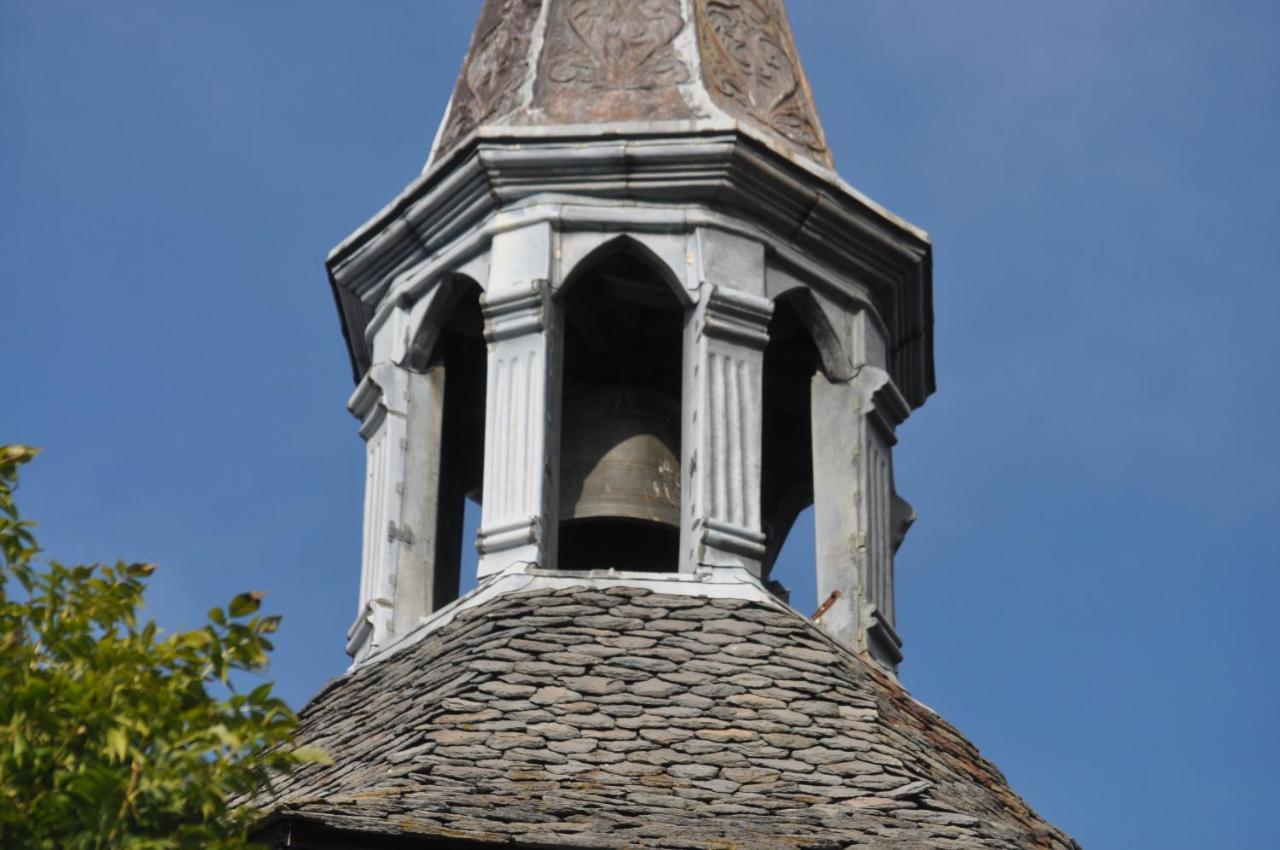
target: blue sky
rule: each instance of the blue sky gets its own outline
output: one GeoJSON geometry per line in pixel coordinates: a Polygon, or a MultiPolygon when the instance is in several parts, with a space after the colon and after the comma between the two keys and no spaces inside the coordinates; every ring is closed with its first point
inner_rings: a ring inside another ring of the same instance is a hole
{"type": "MultiPolygon", "coordinates": [[[[840,173],[860,190],[930,231],[934,239],[939,391],[900,431],[898,485],[921,514],[898,559],[898,614],[907,645],[904,684],[974,739],[1036,808],[1091,848],[1276,846],[1267,812],[1280,788],[1280,656],[1274,612],[1280,591],[1278,401],[1280,282],[1274,247],[1280,227],[1280,7],[1264,2],[791,1],[791,18],[840,173]]],[[[356,608],[363,453],[345,407],[351,377],[322,263],[325,253],[419,172],[464,52],[478,2],[42,3],[0,0],[0,320],[0,437],[46,447],[26,475],[20,499],[50,554],[66,561],[124,558],[159,562],[149,604],[163,625],[193,626],[207,608],[248,587],[270,590],[269,608],[286,615],[273,674],[296,705],[344,667],[343,636],[356,608]]],[[[805,541],[795,542],[786,567],[801,610],[813,608],[805,541]]]]}

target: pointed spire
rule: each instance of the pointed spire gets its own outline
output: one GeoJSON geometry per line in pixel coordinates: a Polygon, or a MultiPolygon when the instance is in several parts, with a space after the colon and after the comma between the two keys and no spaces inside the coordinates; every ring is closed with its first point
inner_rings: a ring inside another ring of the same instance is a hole
{"type": "Polygon", "coordinates": [[[736,126],[785,153],[830,169],[832,162],[781,0],[486,0],[432,154],[432,163],[450,152],[477,128],[592,127],[667,129],[736,126]]]}

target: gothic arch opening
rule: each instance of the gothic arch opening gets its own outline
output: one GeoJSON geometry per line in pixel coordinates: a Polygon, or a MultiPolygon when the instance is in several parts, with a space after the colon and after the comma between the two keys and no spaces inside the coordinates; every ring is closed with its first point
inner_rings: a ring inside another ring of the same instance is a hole
{"type": "Polygon", "coordinates": [[[685,310],[661,264],[631,240],[619,239],[583,262],[566,283],[560,297],[564,331],[561,418],[558,567],[562,569],[615,569],[633,571],[677,571],[679,557],[682,355],[685,310]]]}
{"type": "MultiPolygon", "coordinates": [[[[765,350],[763,382],[761,507],[762,523],[766,536],[766,549],[762,565],[762,574],[776,594],[786,597],[789,590],[781,584],[782,573],[772,576],[773,568],[800,515],[812,505],[814,499],[811,395],[813,378],[823,369],[823,362],[807,319],[816,305],[805,303],[813,297],[803,290],[794,290],[777,298],[769,327],[769,341],[765,350]]],[[[795,589],[807,591],[813,581],[811,562],[806,574],[794,576],[795,589]]],[[[806,530],[810,539],[787,548],[812,553],[812,528],[806,530]]]]}
{"type": "Polygon", "coordinates": [[[426,377],[440,416],[435,528],[430,552],[422,553],[433,557],[429,609],[436,610],[458,598],[464,565],[470,567],[467,584],[473,586],[476,558],[474,538],[464,535],[468,502],[481,503],[482,494],[487,354],[480,303],[480,286],[468,278],[455,276],[440,282],[439,307],[432,310],[411,353],[411,366],[426,377]]]}

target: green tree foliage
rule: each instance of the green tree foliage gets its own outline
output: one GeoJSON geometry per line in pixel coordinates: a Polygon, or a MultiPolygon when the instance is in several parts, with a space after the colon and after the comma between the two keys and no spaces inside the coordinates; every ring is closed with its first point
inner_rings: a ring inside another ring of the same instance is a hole
{"type": "Polygon", "coordinates": [[[153,621],[139,622],[146,581],[155,568],[149,564],[74,566],[36,562],[39,551],[30,522],[22,521],[14,502],[18,468],[36,455],[34,448],[0,445],[0,725],[0,848],[52,850],[197,848],[215,850],[246,847],[245,832],[257,813],[228,803],[265,787],[273,776],[306,761],[323,760],[324,754],[290,746],[297,718],[266,682],[246,691],[235,682],[265,668],[279,616],[259,617],[260,593],[240,594],[225,608],[211,609],[207,626],[191,631],[163,635],[153,621]]]}

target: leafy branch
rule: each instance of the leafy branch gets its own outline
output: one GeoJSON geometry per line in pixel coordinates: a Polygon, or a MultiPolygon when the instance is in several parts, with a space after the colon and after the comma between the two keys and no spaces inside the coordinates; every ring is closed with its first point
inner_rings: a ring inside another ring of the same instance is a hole
{"type": "Polygon", "coordinates": [[[140,622],[147,579],[156,571],[153,564],[123,562],[67,567],[55,561],[37,563],[40,551],[31,522],[22,519],[14,501],[19,468],[39,453],[27,446],[0,445],[0,736],[0,847],[69,850],[200,848],[238,850],[249,847],[244,836],[259,813],[228,801],[248,798],[269,785],[272,777],[325,758],[323,753],[291,745],[297,718],[266,681],[243,693],[235,687],[235,677],[264,672],[280,617],[259,615],[263,594],[243,593],[208,613],[208,624],[190,631],[164,635],[153,621],[140,622]]]}

